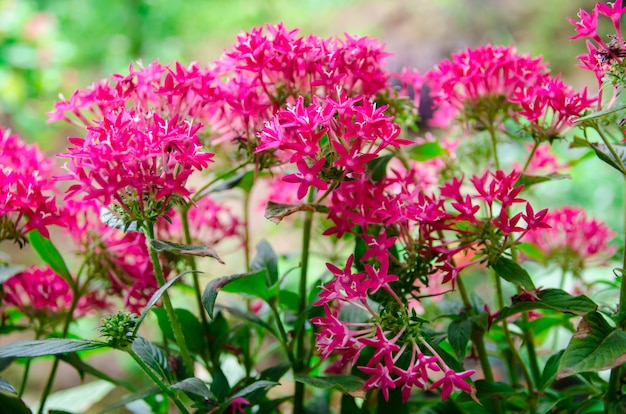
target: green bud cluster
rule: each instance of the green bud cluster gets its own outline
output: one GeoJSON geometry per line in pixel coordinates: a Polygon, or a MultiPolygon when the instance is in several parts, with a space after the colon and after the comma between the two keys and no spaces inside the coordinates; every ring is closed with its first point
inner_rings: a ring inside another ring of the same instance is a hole
{"type": "Polygon", "coordinates": [[[102,319],[102,325],[100,328],[101,335],[106,338],[109,345],[114,348],[120,349],[124,349],[134,341],[135,337],[134,331],[137,321],[135,315],[127,312],[118,311],[118,313],[102,319]]]}

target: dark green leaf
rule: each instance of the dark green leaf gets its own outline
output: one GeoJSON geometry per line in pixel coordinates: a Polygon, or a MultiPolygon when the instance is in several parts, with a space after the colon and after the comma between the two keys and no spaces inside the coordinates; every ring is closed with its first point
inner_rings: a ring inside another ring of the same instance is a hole
{"type": "Polygon", "coordinates": [[[208,246],[202,246],[188,245],[162,240],[154,239],[149,242],[151,246],[156,252],[167,251],[182,255],[189,255],[203,257],[209,257],[213,258],[223,265],[224,261],[222,260],[214,249],[208,246]]]}
{"type": "Polygon", "coordinates": [[[598,157],[600,159],[619,171],[626,176],[626,172],[622,166],[622,164],[626,164],[626,146],[620,145],[612,145],[619,159],[615,158],[611,151],[606,145],[602,144],[592,144],[591,146],[594,151],[598,157]]]}
{"type": "Polygon", "coordinates": [[[10,366],[14,359],[15,358],[0,358],[0,372],[1,372],[9,366],[10,366]]]}
{"type": "Polygon", "coordinates": [[[221,368],[222,367],[217,366],[212,372],[213,380],[211,384],[210,390],[216,397],[218,401],[223,401],[227,398],[231,391],[228,381],[221,368]]]}
{"type": "Polygon", "coordinates": [[[409,151],[409,155],[412,160],[419,161],[425,161],[441,157],[447,155],[448,151],[441,146],[438,142],[435,141],[413,146],[409,151]]]}
{"type": "MultiPolygon", "coordinates": [[[[473,383],[477,393],[477,397],[481,400],[485,399],[500,400],[505,400],[512,397],[523,396],[526,394],[518,390],[513,388],[508,384],[501,382],[497,382],[491,383],[485,380],[478,380],[473,383]]],[[[462,393],[457,399],[458,402],[462,402],[471,401],[472,399],[471,395],[467,393],[462,393]]]]}
{"type": "Polygon", "coordinates": [[[221,406],[226,406],[233,400],[240,397],[244,397],[249,394],[255,391],[263,388],[272,387],[281,384],[273,381],[259,380],[247,386],[240,390],[236,393],[229,397],[221,406]]]}
{"type": "Polygon", "coordinates": [[[335,389],[345,393],[361,390],[363,386],[363,382],[361,378],[355,376],[349,375],[325,376],[312,376],[301,374],[294,375],[294,380],[316,388],[325,389],[335,389]]]}
{"type": "Polygon", "coordinates": [[[171,385],[171,388],[179,390],[202,397],[203,399],[210,400],[216,400],[215,396],[210,390],[204,381],[197,378],[187,378],[182,381],[171,385]]]}
{"type": "Polygon", "coordinates": [[[49,265],[52,270],[65,279],[74,292],[77,289],[76,284],[71,275],[63,258],[58,250],[50,240],[46,238],[37,230],[31,230],[28,235],[30,243],[33,248],[44,262],[49,265]]]}
{"type": "Polygon", "coordinates": [[[515,184],[516,186],[520,185],[524,185],[526,189],[534,185],[544,182],[558,180],[571,179],[572,177],[570,175],[566,174],[553,173],[547,175],[537,176],[522,174],[515,184]]]}
{"type": "Polygon", "coordinates": [[[361,411],[357,405],[354,397],[348,394],[342,394],[341,405],[341,409],[340,414],[361,414],[361,411]]]}
{"type": "Polygon", "coordinates": [[[519,313],[537,309],[546,309],[564,313],[579,315],[581,316],[597,309],[597,305],[587,297],[583,295],[579,296],[573,296],[560,289],[546,289],[536,292],[537,300],[533,301],[526,301],[514,303],[511,307],[506,307],[502,309],[496,320],[498,321],[519,313]]]}
{"type": "Polygon", "coordinates": [[[34,340],[27,340],[19,341],[0,347],[0,358],[8,358],[12,357],[17,358],[29,358],[50,355],[55,355],[65,353],[109,347],[107,343],[88,340],[64,339],[52,338],[54,339],[34,340]]]}
{"type": "Polygon", "coordinates": [[[3,413],[12,414],[32,414],[31,411],[21,399],[14,395],[7,394],[0,392],[0,409],[3,413]]]}
{"type": "Polygon", "coordinates": [[[167,357],[164,351],[141,336],[137,336],[132,344],[132,349],[141,359],[144,362],[149,366],[164,379],[171,381],[170,370],[167,357]]]}
{"type": "Polygon", "coordinates": [[[27,268],[24,266],[2,265],[4,266],[0,266],[0,285],[13,276],[21,272],[27,268]]]}
{"type": "Polygon", "coordinates": [[[564,352],[560,361],[557,380],[578,373],[610,369],[626,362],[626,332],[610,326],[601,314],[597,312],[590,312],[581,320],[570,342],[564,352]]]}
{"type": "Polygon", "coordinates": [[[261,240],[257,245],[257,253],[250,266],[251,273],[253,273],[263,269],[267,270],[269,278],[269,284],[270,286],[276,283],[278,279],[278,259],[270,244],[266,240],[261,240]]]}
{"type": "Polygon", "coordinates": [[[626,109],[626,105],[621,105],[623,106],[618,106],[599,111],[593,113],[579,118],[575,120],[576,123],[580,123],[588,120],[597,118],[605,116],[605,115],[620,111],[626,109]]]}
{"type": "Polygon", "coordinates": [[[545,255],[542,250],[535,245],[530,243],[520,243],[516,245],[516,248],[522,252],[531,259],[539,263],[544,264],[546,263],[546,259],[545,255]]]}
{"type": "Polygon", "coordinates": [[[374,182],[378,182],[384,178],[386,174],[386,169],[389,162],[393,157],[393,155],[386,155],[369,161],[367,164],[367,169],[370,173],[371,178],[374,182]]]}
{"type": "Polygon", "coordinates": [[[448,340],[457,357],[461,362],[464,360],[469,340],[472,332],[473,326],[473,321],[468,319],[466,320],[456,320],[451,323],[448,328],[448,340]]]}
{"type": "Polygon", "coordinates": [[[166,290],[180,278],[185,275],[189,273],[193,273],[196,271],[186,271],[177,275],[169,280],[160,288],[153,294],[151,298],[146,305],[144,309],[139,317],[136,322],[134,333],[136,333],[141,323],[151,309],[161,297],[166,290]]]}
{"type": "Polygon", "coordinates": [[[505,280],[521,287],[528,291],[534,291],[535,287],[530,276],[519,264],[508,258],[500,256],[492,263],[490,265],[498,275],[505,280]]]}
{"type": "Polygon", "coordinates": [[[279,364],[272,366],[264,370],[259,374],[259,378],[264,380],[271,381],[278,381],[291,367],[291,363],[287,362],[284,362],[279,364]]]}
{"type": "Polygon", "coordinates": [[[321,204],[282,204],[269,201],[266,206],[264,217],[275,224],[279,223],[286,217],[295,213],[302,211],[315,212],[328,213],[329,211],[328,207],[321,204]]]}
{"type": "Polygon", "coordinates": [[[17,394],[17,392],[13,386],[5,379],[2,377],[0,377],[0,390],[7,391],[14,394],[17,394]]]}
{"type": "MultiPolygon", "coordinates": [[[[250,275],[248,274],[237,274],[235,275],[227,276],[216,278],[210,281],[207,285],[203,293],[202,298],[202,303],[204,307],[207,311],[209,316],[213,319],[215,303],[217,298],[218,292],[225,286],[230,283],[236,280],[250,275]]],[[[266,273],[263,270],[262,273],[266,273]]]]}
{"type": "Polygon", "coordinates": [[[205,190],[203,191],[199,197],[203,197],[209,194],[226,190],[234,188],[238,186],[241,182],[244,177],[244,175],[249,174],[254,172],[251,171],[249,172],[242,172],[238,173],[233,176],[223,180],[219,181],[214,184],[210,186],[205,190]]]}
{"type": "MultiPolygon", "coordinates": [[[[188,348],[193,352],[200,353],[206,349],[205,334],[201,323],[193,312],[183,308],[175,308],[174,312],[179,323],[188,348]]],[[[151,311],[156,315],[160,329],[167,338],[175,342],[175,338],[168,315],[166,310],[161,308],[156,308],[151,311]]]]}
{"type": "Polygon", "coordinates": [[[557,376],[557,373],[564,350],[562,350],[557,353],[550,356],[543,370],[539,383],[539,390],[543,391],[551,385],[555,380],[557,376]]]}
{"type": "Polygon", "coordinates": [[[408,405],[402,402],[401,391],[400,387],[389,391],[389,399],[385,400],[382,395],[379,394],[378,403],[376,409],[376,414],[409,414],[409,409],[408,405]]]}

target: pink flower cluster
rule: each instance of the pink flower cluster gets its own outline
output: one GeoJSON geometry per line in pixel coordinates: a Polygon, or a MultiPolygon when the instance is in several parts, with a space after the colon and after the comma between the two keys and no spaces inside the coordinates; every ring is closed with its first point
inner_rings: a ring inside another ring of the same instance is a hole
{"type": "MultiPolygon", "coordinates": [[[[40,321],[58,322],[63,315],[69,311],[73,296],[71,288],[65,280],[48,267],[31,266],[26,270],[11,277],[2,284],[2,307],[4,311],[12,306],[34,321],[40,321]]],[[[99,291],[80,297],[74,313],[76,317],[83,315],[91,311],[106,308],[106,297],[99,291]]]]}
{"type": "Polygon", "coordinates": [[[330,183],[353,179],[364,173],[368,162],[374,159],[387,147],[398,147],[408,141],[398,138],[401,129],[392,122],[392,118],[383,114],[386,107],[377,108],[374,104],[362,97],[349,98],[339,89],[336,97],[315,98],[310,105],[306,105],[302,96],[297,100],[295,105],[279,111],[259,135],[259,145],[255,152],[274,150],[278,158],[297,166],[298,172],[284,177],[285,181],[299,184],[297,197],[302,199],[311,187],[321,191],[327,190],[330,183]]]}
{"type": "Polygon", "coordinates": [[[89,127],[86,138],[69,138],[73,146],[60,157],[69,159],[68,174],[59,178],[75,182],[68,190],[66,199],[84,192],[86,200],[94,199],[111,210],[115,214],[124,216],[125,222],[146,220],[152,222],[167,211],[177,199],[189,198],[190,192],[186,187],[187,180],[194,170],[203,170],[212,159],[214,154],[203,152],[196,134],[199,126],[177,121],[177,117],[167,120],[155,114],[146,117],[130,109],[116,114],[110,113],[95,127],[89,127]]]}
{"type": "Polygon", "coordinates": [[[559,209],[555,209],[546,215],[545,223],[550,226],[548,229],[534,230],[527,233],[523,240],[536,245],[543,253],[549,263],[556,263],[566,271],[570,271],[578,275],[582,269],[603,264],[615,253],[617,246],[608,244],[616,237],[616,233],[609,228],[606,224],[598,220],[588,217],[582,208],[566,206],[559,209]]]}
{"type": "Polygon", "coordinates": [[[544,140],[554,137],[565,129],[572,126],[572,120],[595,102],[594,98],[588,98],[586,89],[579,93],[563,83],[558,76],[556,78],[549,76],[547,65],[538,58],[532,58],[528,55],[518,54],[513,47],[486,45],[473,49],[469,49],[452,55],[451,60],[445,60],[425,76],[432,92],[438,116],[434,123],[444,127],[456,113],[460,113],[464,119],[476,121],[487,127],[498,127],[507,116],[523,124],[530,123],[530,131],[537,139],[544,140]]]}
{"type": "Polygon", "coordinates": [[[626,7],[623,6],[623,0],[616,0],[613,2],[604,3],[598,2],[590,13],[580,8],[578,15],[579,20],[568,19],[572,24],[576,26],[576,35],[570,38],[572,40],[586,38],[588,53],[580,55],[577,57],[581,63],[580,67],[594,72],[598,81],[598,85],[601,86],[604,79],[605,74],[610,73],[612,69],[611,66],[615,63],[621,63],[626,55],[626,46],[621,31],[620,23],[622,15],[626,12],[626,7]],[[609,36],[610,41],[607,44],[598,33],[599,15],[607,16],[610,20],[615,30],[615,34],[609,36]]]}
{"type": "Polygon", "coordinates": [[[53,165],[36,146],[26,144],[16,135],[11,135],[9,131],[0,126],[0,242],[4,240],[12,240],[22,245],[25,241],[26,234],[31,230],[36,229],[45,237],[49,237],[47,226],[54,224],[60,224],[60,220],[55,199],[54,183],[51,177],[53,165]]]}

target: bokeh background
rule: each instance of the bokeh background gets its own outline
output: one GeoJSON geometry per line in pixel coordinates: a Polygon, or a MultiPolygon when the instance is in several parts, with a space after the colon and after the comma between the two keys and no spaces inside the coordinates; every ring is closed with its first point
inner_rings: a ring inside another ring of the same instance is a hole
{"type": "MultiPolygon", "coordinates": [[[[588,86],[595,95],[596,83],[594,75],[577,68],[576,55],[586,52],[583,41],[567,41],[575,32],[566,17],[575,18],[579,8],[591,9],[596,1],[589,0],[279,0],[0,0],[0,123],[52,154],[63,151],[67,136],[79,133],[65,125],[46,124],[46,116],[60,93],[65,96],[113,73],[125,73],[130,63],[140,60],[146,64],[157,59],[163,63],[179,61],[185,65],[193,61],[208,65],[235,41],[237,34],[263,24],[283,22],[289,28],[300,28],[302,33],[323,36],[350,34],[367,35],[381,39],[393,55],[388,60],[390,70],[399,71],[404,67],[414,67],[424,72],[454,51],[487,43],[516,45],[519,51],[543,56],[550,65],[553,73],[560,73],[567,82],[578,88],[588,86]]],[[[623,182],[616,171],[593,157],[578,163],[570,172],[572,179],[543,185],[537,191],[540,208],[569,204],[580,205],[623,235],[623,182]]],[[[567,143],[556,143],[556,150],[565,160],[579,158],[584,154],[567,149],[567,143]]],[[[66,384],[61,381],[56,386],[62,388],[80,381],[70,368],[66,384]]],[[[42,375],[47,375],[48,369],[42,361],[42,375]]]]}

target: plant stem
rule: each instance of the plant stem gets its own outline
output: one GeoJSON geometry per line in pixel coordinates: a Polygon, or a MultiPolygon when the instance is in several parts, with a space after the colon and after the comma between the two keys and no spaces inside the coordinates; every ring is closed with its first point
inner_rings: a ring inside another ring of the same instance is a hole
{"type": "Polygon", "coordinates": [[[174,403],[183,414],[189,414],[189,412],[182,402],[172,390],[159,379],[156,375],[129,346],[126,351],[135,361],[141,368],[153,381],[174,403]]]}
{"type": "MultiPolygon", "coordinates": [[[[46,401],[51,391],[53,385],[60,360],[58,356],[55,356],[52,367],[41,398],[38,414],[42,414],[45,406],[46,401]]],[[[73,319],[73,314],[76,308],[81,295],[79,289],[74,285],[72,288],[72,300],[63,326],[61,338],[65,338],[68,333],[70,325],[73,319]]]]}
{"type": "MultiPolygon", "coordinates": [[[[492,383],[494,382],[494,377],[492,368],[489,359],[484,340],[484,330],[478,330],[475,326],[472,330],[471,339],[475,346],[479,359],[482,371],[486,381],[492,383]]],[[[461,277],[457,277],[455,281],[465,307],[473,316],[474,312],[468,294],[461,277]]]]}
{"type": "MultiPolygon", "coordinates": [[[[197,271],[197,264],[194,255],[189,255],[188,259],[191,270],[193,271],[192,276],[194,291],[204,332],[209,332],[209,326],[204,307],[202,303],[202,291],[200,287],[199,278],[197,271]]],[[[180,211],[186,245],[192,245],[192,240],[189,225],[189,210],[192,204],[186,204],[180,211]]],[[[210,353],[210,347],[205,347],[206,353],[210,353]]],[[[208,366],[207,358],[204,363],[208,366]]]]}
{"type": "MultiPolygon", "coordinates": [[[[179,322],[173,307],[167,290],[164,290],[162,296],[166,311],[172,328],[173,334],[182,356],[186,374],[190,377],[194,377],[194,367],[193,360],[189,351],[179,322]]],[[[154,224],[148,224],[147,227],[148,234],[147,243],[150,256],[159,288],[165,284],[165,281],[160,262],[156,251],[151,245],[150,241],[154,239],[154,224]]]]}
{"type": "Polygon", "coordinates": [[[623,175],[626,175],[626,167],[622,160],[615,150],[613,146],[604,132],[599,128],[595,128],[602,140],[609,150],[615,161],[620,167],[623,175]]]}
{"type": "Polygon", "coordinates": [[[535,141],[532,149],[530,154],[529,155],[523,168],[522,173],[525,173],[530,164],[530,163],[536,152],[538,148],[539,144],[539,142],[535,141]]]}
{"type": "MultiPolygon", "coordinates": [[[[307,288],[307,278],[311,233],[313,218],[313,211],[306,211],[303,226],[301,269],[299,287],[298,318],[303,316],[307,306],[307,299],[308,295],[307,288]]],[[[299,373],[304,371],[305,350],[306,322],[303,318],[301,325],[297,328],[296,343],[296,349],[294,373],[299,373]]],[[[294,405],[294,413],[299,414],[304,413],[304,401],[305,387],[303,382],[295,382],[294,405]]],[[[308,194],[307,201],[309,203],[313,202],[315,194],[314,190],[310,189],[308,194]]]]}
{"type": "Polygon", "coordinates": [[[245,267],[247,272],[249,272],[251,263],[250,258],[250,208],[250,192],[244,190],[243,214],[244,216],[244,247],[245,267]]]}
{"type": "MultiPolygon", "coordinates": [[[[626,185],[625,188],[625,193],[623,233],[624,234],[625,252],[623,257],[619,301],[617,314],[618,316],[618,321],[617,325],[619,329],[625,330],[626,326],[626,320],[625,316],[626,310],[626,276],[624,273],[626,270],[626,185]]],[[[605,409],[605,413],[608,413],[611,405],[618,400],[619,395],[621,392],[621,365],[611,369],[609,382],[607,390],[604,396],[605,409]]]]}

